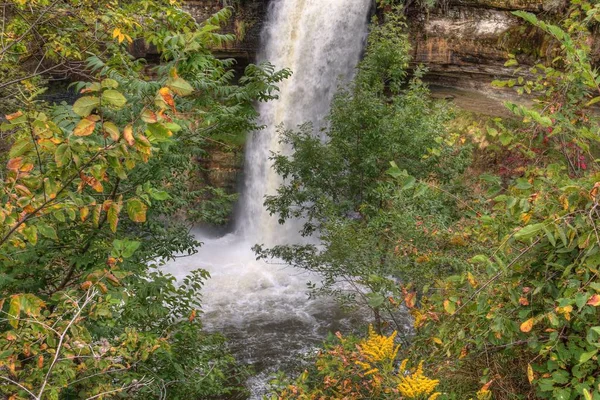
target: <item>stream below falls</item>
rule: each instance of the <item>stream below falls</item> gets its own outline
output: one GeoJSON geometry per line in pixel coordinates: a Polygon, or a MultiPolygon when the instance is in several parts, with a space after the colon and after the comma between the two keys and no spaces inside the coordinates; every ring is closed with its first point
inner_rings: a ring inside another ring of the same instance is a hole
{"type": "Polygon", "coordinates": [[[181,281],[193,269],[204,268],[212,274],[202,290],[203,312],[200,317],[206,329],[211,332],[219,332],[226,336],[232,353],[243,364],[252,366],[256,374],[246,383],[254,399],[260,399],[262,395],[267,393],[268,383],[275,371],[294,372],[302,365],[302,361],[322,344],[328,333],[339,331],[348,333],[364,326],[368,315],[364,312],[345,313],[338,307],[334,299],[326,298],[308,299],[306,282],[318,281],[318,277],[282,264],[257,261],[251,248],[252,244],[234,233],[219,237],[211,237],[207,232],[195,231],[196,237],[204,244],[196,254],[169,263],[165,269],[181,281]]]}

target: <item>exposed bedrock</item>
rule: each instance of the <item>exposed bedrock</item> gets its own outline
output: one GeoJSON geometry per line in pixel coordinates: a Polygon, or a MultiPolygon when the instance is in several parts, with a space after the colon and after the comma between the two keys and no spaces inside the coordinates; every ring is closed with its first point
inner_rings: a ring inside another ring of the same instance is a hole
{"type": "MultiPolygon", "coordinates": [[[[525,64],[532,64],[540,59],[550,57],[552,43],[511,13],[516,10],[530,11],[551,19],[563,12],[565,7],[564,0],[441,0],[431,9],[415,6],[408,7],[406,14],[413,48],[415,65],[422,64],[429,68],[428,81],[445,86],[491,91],[490,82],[495,79],[507,78],[514,74],[514,69],[504,67],[508,54],[508,49],[517,54],[519,61],[525,64]]],[[[240,69],[255,59],[259,46],[261,30],[266,19],[269,0],[195,0],[185,2],[185,6],[199,21],[227,5],[234,5],[236,12],[226,31],[236,35],[236,42],[219,50],[220,56],[237,58],[240,69]]]]}

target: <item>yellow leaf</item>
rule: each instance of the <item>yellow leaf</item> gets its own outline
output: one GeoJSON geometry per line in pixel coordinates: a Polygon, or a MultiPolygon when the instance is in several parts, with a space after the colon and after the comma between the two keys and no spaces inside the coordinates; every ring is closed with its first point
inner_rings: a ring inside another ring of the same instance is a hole
{"type": "Polygon", "coordinates": [[[88,136],[92,134],[95,129],[96,123],[90,119],[86,118],[87,119],[82,119],[76,126],[73,132],[74,136],[88,136]]]}
{"type": "Polygon", "coordinates": [[[448,314],[452,315],[455,313],[456,309],[456,305],[455,303],[450,301],[451,300],[444,300],[443,305],[444,309],[448,314]]]}
{"type": "Polygon", "coordinates": [[[467,279],[469,283],[473,288],[477,287],[477,282],[472,273],[470,272],[468,272],[467,275],[467,279]]]}
{"type": "Polygon", "coordinates": [[[163,101],[169,106],[173,109],[174,109],[175,105],[174,99],[172,95],[172,93],[170,89],[166,87],[164,87],[159,90],[159,94],[163,101]]]}
{"type": "Polygon", "coordinates": [[[528,364],[527,367],[527,375],[529,383],[532,383],[534,379],[534,373],[531,364],[528,364]]]}
{"type": "Polygon", "coordinates": [[[125,127],[123,132],[123,136],[125,140],[129,146],[133,146],[135,144],[135,140],[133,136],[133,128],[131,124],[130,124],[125,127]]]}
{"type": "Polygon", "coordinates": [[[533,327],[534,323],[534,319],[532,318],[529,319],[521,324],[520,329],[522,332],[527,333],[531,331],[533,327]]]}
{"type": "Polygon", "coordinates": [[[119,28],[115,28],[113,31],[113,38],[116,38],[120,44],[121,43],[122,43],[126,36],[126,35],[123,34],[119,28]]]}
{"type": "Polygon", "coordinates": [[[89,214],[89,208],[87,207],[83,207],[81,208],[80,209],[80,217],[82,222],[86,221],[87,218],[89,214]]]}
{"type": "Polygon", "coordinates": [[[120,134],[118,127],[113,123],[111,122],[106,122],[103,124],[103,128],[106,136],[108,135],[115,142],[119,140],[120,134]]]}

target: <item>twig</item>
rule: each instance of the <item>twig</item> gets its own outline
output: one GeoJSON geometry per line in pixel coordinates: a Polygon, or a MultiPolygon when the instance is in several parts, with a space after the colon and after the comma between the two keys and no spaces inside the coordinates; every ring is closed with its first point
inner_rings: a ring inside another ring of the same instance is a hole
{"type": "Polygon", "coordinates": [[[37,400],[38,398],[38,397],[25,387],[17,382],[11,379],[4,376],[0,376],[0,379],[2,379],[6,381],[19,387],[25,391],[35,399],[37,400]]]}
{"type": "Polygon", "coordinates": [[[462,304],[456,311],[453,316],[459,315],[457,314],[468,304],[480,293],[488,286],[501,276],[504,272],[510,268],[524,255],[529,251],[536,245],[541,241],[541,237],[540,237],[525,249],[507,265],[505,269],[502,269],[485,283],[476,291],[471,295],[469,299],[462,304]]]}
{"type": "Polygon", "coordinates": [[[87,293],[86,298],[84,302],[80,308],[79,305],[77,311],[64,330],[59,339],[54,358],[47,372],[43,383],[38,395],[36,399],[40,400],[47,385],[53,369],[57,362],[59,358],[64,340],[71,327],[79,317],[79,316],[83,310],[95,296],[97,292],[91,288],[87,293]]]}

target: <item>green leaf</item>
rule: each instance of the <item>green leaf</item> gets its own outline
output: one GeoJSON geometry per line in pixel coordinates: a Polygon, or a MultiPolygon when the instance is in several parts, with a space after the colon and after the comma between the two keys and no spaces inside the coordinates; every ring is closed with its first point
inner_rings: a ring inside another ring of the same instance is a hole
{"type": "Polygon", "coordinates": [[[106,90],[102,95],[102,100],[110,105],[114,107],[119,108],[123,107],[127,102],[126,98],[119,92],[115,90],[106,90]]]}
{"type": "Polygon", "coordinates": [[[141,245],[141,242],[135,241],[125,241],[124,244],[124,248],[122,254],[123,258],[130,258],[141,245]]]}
{"type": "Polygon", "coordinates": [[[117,81],[113,79],[109,78],[105,79],[101,82],[101,84],[102,88],[113,89],[117,88],[119,85],[117,81]]]}
{"type": "Polygon", "coordinates": [[[161,123],[152,123],[147,125],[146,133],[149,139],[161,141],[168,139],[172,136],[172,132],[165,126],[161,123]]]}
{"type": "Polygon", "coordinates": [[[585,306],[590,296],[588,293],[580,293],[575,296],[575,303],[580,310],[585,306]]]}
{"type": "Polygon", "coordinates": [[[37,229],[35,225],[25,227],[22,232],[24,236],[31,244],[36,245],[38,240],[37,233],[37,229]]]}
{"type": "Polygon", "coordinates": [[[525,190],[529,189],[533,187],[525,178],[520,178],[516,180],[518,181],[514,187],[517,189],[521,190],[525,190]]]}
{"type": "Polygon", "coordinates": [[[402,190],[405,190],[413,188],[415,186],[416,180],[415,178],[411,176],[408,176],[403,180],[402,185],[402,190]]]}
{"type": "Polygon", "coordinates": [[[58,240],[57,234],[54,228],[44,223],[42,223],[37,225],[38,232],[43,236],[50,239],[57,240],[58,240]]]}
{"type": "Polygon", "coordinates": [[[400,170],[396,163],[393,161],[390,162],[391,167],[386,171],[386,173],[394,178],[398,178],[407,175],[405,171],[400,170]]]}
{"type": "Polygon", "coordinates": [[[382,306],[385,300],[384,296],[379,293],[369,293],[367,296],[368,301],[368,305],[372,308],[378,308],[382,306]]]}
{"type": "Polygon", "coordinates": [[[554,236],[550,230],[545,226],[543,226],[543,229],[546,235],[546,236],[553,247],[556,247],[556,240],[554,236]]]}
{"type": "Polygon", "coordinates": [[[586,362],[596,355],[598,353],[598,349],[596,349],[591,351],[583,353],[579,356],[579,363],[582,364],[586,362]]]}
{"type": "Polygon", "coordinates": [[[151,197],[155,200],[162,201],[166,200],[170,198],[169,194],[165,191],[156,190],[152,190],[152,191],[150,194],[151,197]]]}
{"type": "Polygon", "coordinates": [[[12,295],[11,298],[9,309],[8,311],[9,323],[14,329],[18,328],[19,320],[21,309],[21,303],[19,295],[12,295]]]}
{"type": "Polygon", "coordinates": [[[82,117],[86,117],[90,115],[93,110],[100,105],[100,99],[96,97],[92,96],[85,96],[80,98],[74,103],[72,107],[74,112],[78,115],[82,117]]]}
{"type": "Polygon", "coordinates": [[[499,139],[502,145],[505,146],[509,145],[513,139],[513,136],[505,132],[502,132],[499,137],[499,139]]]}
{"type": "Polygon", "coordinates": [[[544,225],[543,223],[537,223],[539,224],[535,224],[526,226],[513,235],[516,240],[526,240],[532,238],[542,230],[544,225]]]}
{"type": "Polygon", "coordinates": [[[55,160],[58,167],[62,167],[66,165],[70,162],[72,153],[70,148],[68,144],[64,143],[63,143],[56,149],[55,154],[55,160]]]}
{"type": "Polygon", "coordinates": [[[23,155],[28,152],[34,148],[33,145],[30,140],[21,139],[21,140],[16,141],[11,148],[9,152],[9,158],[11,159],[23,155]]]}
{"type": "Polygon", "coordinates": [[[193,93],[194,89],[190,84],[183,79],[178,77],[179,78],[169,79],[165,85],[170,88],[173,92],[181,96],[187,96],[193,93]]]}

